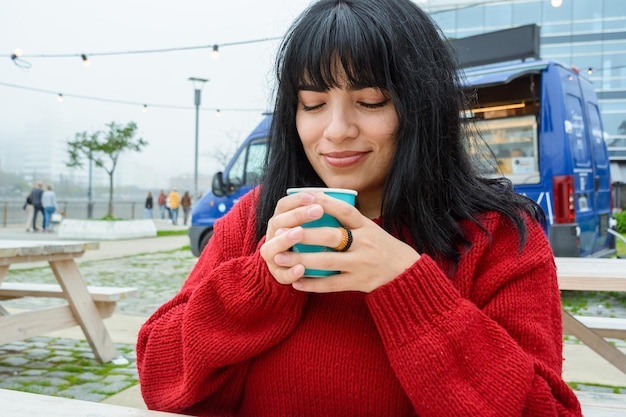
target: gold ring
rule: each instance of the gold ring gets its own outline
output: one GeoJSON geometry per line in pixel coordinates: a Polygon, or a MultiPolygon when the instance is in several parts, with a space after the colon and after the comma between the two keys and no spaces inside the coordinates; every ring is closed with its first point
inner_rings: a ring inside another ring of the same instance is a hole
{"type": "Polygon", "coordinates": [[[353,241],[353,238],[351,230],[343,226],[338,228],[342,231],[342,239],[340,244],[336,247],[333,249],[339,252],[345,252],[349,250],[353,241]]]}

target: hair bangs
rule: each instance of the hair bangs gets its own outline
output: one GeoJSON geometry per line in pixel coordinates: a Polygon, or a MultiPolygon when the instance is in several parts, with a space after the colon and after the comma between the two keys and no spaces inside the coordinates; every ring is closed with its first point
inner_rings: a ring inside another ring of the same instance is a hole
{"type": "Polygon", "coordinates": [[[301,86],[306,85],[322,90],[345,86],[351,88],[365,88],[372,87],[387,90],[390,83],[388,50],[382,33],[375,23],[361,16],[356,8],[336,7],[319,16],[315,21],[299,22],[309,27],[304,30],[292,31],[285,48],[282,63],[282,74],[288,74],[291,87],[297,90],[301,86]],[[306,49],[301,45],[307,45],[306,49]]]}

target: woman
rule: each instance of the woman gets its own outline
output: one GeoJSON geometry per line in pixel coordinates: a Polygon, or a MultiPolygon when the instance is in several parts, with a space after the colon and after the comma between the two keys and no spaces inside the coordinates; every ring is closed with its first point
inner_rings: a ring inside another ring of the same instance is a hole
{"type": "Polygon", "coordinates": [[[32,227],[34,210],[32,199],[32,192],[30,192],[27,197],[25,202],[23,206],[23,210],[27,212],[27,216],[26,229],[27,232],[30,232],[32,227]]]}
{"type": "Polygon", "coordinates": [[[189,217],[192,203],[191,198],[191,197],[188,191],[185,191],[185,192],[181,199],[181,206],[183,210],[183,213],[184,225],[188,225],[187,224],[189,217]]]}
{"type": "Polygon", "coordinates": [[[459,115],[464,103],[453,57],[431,19],[409,0],[322,0],[315,3],[296,20],[280,48],[277,65],[278,85],[266,170],[261,187],[246,195],[215,227],[214,234],[180,292],[144,323],[137,342],[138,368],[143,396],[149,408],[199,415],[310,416],[364,415],[381,416],[581,416],[578,400],[561,378],[562,348],[560,301],[553,257],[541,226],[543,215],[535,203],[514,193],[507,181],[480,178],[470,161],[459,115]],[[323,186],[358,190],[356,208],[317,192],[285,196],[287,187],[323,186]],[[342,228],[302,228],[301,224],[320,218],[324,212],[336,217],[351,233],[347,242],[342,228]],[[343,252],[297,253],[289,250],[296,242],[338,248],[343,252]],[[321,279],[303,277],[304,268],[338,270],[342,273],[321,279]]]}
{"type": "Polygon", "coordinates": [[[152,219],[153,217],[153,198],[152,194],[149,190],[145,201],[144,219],[152,219]]]}
{"type": "Polygon", "coordinates": [[[42,192],[41,203],[44,212],[43,231],[52,232],[51,223],[51,217],[54,212],[57,211],[58,207],[56,196],[51,185],[46,185],[46,191],[42,192]]]}
{"type": "Polygon", "coordinates": [[[159,196],[158,197],[158,201],[160,212],[161,220],[165,220],[166,204],[166,195],[164,192],[164,190],[160,190],[159,196]]]}

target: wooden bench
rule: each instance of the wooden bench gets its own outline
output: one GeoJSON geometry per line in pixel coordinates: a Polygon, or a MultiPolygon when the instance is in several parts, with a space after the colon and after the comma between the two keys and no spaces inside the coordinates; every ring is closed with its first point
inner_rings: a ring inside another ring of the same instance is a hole
{"type": "Polygon", "coordinates": [[[600,336],[605,338],[626,339],[626,318],[595,317],[591,316],[575,316],[573,317],[600,336]]]}
{"type": "MultiPolygon", "coordinates": [[[[0,300],[6,300],[18,298],[29,297],[66,298],[66,297],[60,285],[56,284],[20,283],[8,282],[3,282],[0,286],[0,300]]],[[[87,289],[95,304],[102,318],[108,318],[113,314],[117,302],[122,300],[130,296],[135,296],[138,290],[134,287],[111,287],[87,286],[87,289]]],[[[4,309],[0,309],[0,315],[7,313],[4,309]]]]}
{"type": "MultiPolygon", "coordinates": [[[[556,257],[555,261],[557,266],[557,273],[560,289],[570,291],[607,291],[626,292],[626,260],[622,259],[590,258],[574,258],[556,257]]],[[[575,317],[563,308],[562,313],[564,334],[572,335],[612,364],[626,375],[626,354],[604,339],[606,337],[624,338],[623,319],[605,319],[585,317],[575,317]]]]}
{"type": "MultiPolygon", "coordinates": [[[[0,344],[7,343],[58,330],[75,326],[80,326],[97,359],[103,363],[120,356],[103,322],[103,318],[112,315],[116,304],[113,298],[122,296],[108,291],[98,296],[103,296],[106,301],[95,301],[88,289],[76,262],[76,258],[82,257],[86,250],[99,249],[99,243],[95,242],[37,240],[0,240],[0,284],[4,282],[10,267],[15,264],[47,262],[60,286],[58,292],[51,287],[31,287],[13,288],[17,292],[5,294],[10,298],[29,296],[53,296],[65,298],[67,304],[54,307],[15,312],[10,314],[6,309],[0,308],[0,344]]],[[[130,295],[130,291],[122,291],[126,295],[130,295]]]]}

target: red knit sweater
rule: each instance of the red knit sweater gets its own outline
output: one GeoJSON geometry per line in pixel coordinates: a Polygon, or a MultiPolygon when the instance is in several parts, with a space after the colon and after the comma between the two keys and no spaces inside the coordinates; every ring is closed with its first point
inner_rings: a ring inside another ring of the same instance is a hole
{"type": "Polygon", "coordinates": [[[490,233],[490,238],[469,222],[463,224],[472,243],[450,279],[431,257],[424,255],[399,277],[371,293],[306,294],[275,282],[259,252],[260,243],[254,237],[255,192],[243,197],[233,210],[215,225],[215,233],[180,292],[172,300],[159,308],[140,330],[137,347],[138,368],[143,397],[149,408],[200,416],[418,416],[422,417],[481,416],[581,416],[580,406],[574,394],[561,379],[562,355],[561,305],[552,253],[539,224],[529,223],[528,241],[520,255],[517,236],[510,222],[495,214],[487,215],[483,223],[490,233]]]}

